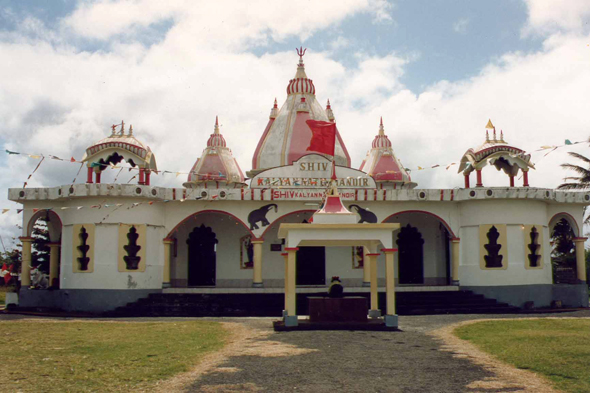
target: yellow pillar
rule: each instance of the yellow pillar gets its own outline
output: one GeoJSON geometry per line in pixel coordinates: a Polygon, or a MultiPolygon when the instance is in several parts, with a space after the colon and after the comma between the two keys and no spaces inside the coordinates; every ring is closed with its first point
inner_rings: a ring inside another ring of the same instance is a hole
{"type": "Polygon", "coordinates": [[[296,303],[296,255],[298,248],[296,247],[292,248],[285,248],[288,254],[287,259],[286,286],[285,284],[287,304],[287,314],[285,318],[285,324],[289,326],[297,326],[296,303]]]}
{"type": "Polygon", "coordinates": [[[59,250],[62,244],[58,243],[49,243],[48,245],[50,249],[50,255],[49,262],[50,260],[49,275],[49,286],[55,288],[59,288],[59,250]]]}
{"type": "Polygon", "coordinates": [[[370,306],[369,317],[374,318],[382,316],[378,305],[378,293],[377,270],[377,257],[381,254],[377,253],[368,253],[367,255],[369,268],[370,278],[370,306]]]}
{"type": "Polygon", "coordinates": [[[256,240],[252,240],[253,250],[253,282],[252,287],[263,287],[262,276],[262,245],[265,241],[261,239],[256,240]]]}
{"type": "Polygon", "coordinates": [[[174,239],[168,238],[163,239],[164,247],[164,258],[163,277],[162,288],[169,288],[171,285],[171,256],[172,246],[174,243],[174,239]]]}
{"type": "Polygon", "coordinates": [[[386,261],[386,306],[385,325],[389,327],[397,327],[398,325],[397,316],[395,310],[395,289],[394,266],[394,254],[398,249],[381,249],[385,253],[386,261]]]}
{"type": "Polygon", "coordinates": [[[586,273],[585,252],[585,248],[584,244],[587,239],[586,237],[577,237],[573,239],[575,243],[576,257],[577,273],[577,277],[579,282],[584,283],[587,281],[586,273]]]}
{"type": "MultiPolygon", "coordinates": [[[[284,262],[285,278],[284,282],[285,288],[285,294],[289,293],[288,292],[288,255],[290,255],[286,252],[281,254],[284,258],[284,262]]],[[[285,295],[284,307],[283,312],[283,317],[287,315],[288,303],[287,299],[287,295],[285,295]]]]}
{"type": "Polygon", "coordinates": [[[362,286],[365,287],[369,287],[370,285],[370,261],[368,258],[368,254],[367,249],[363,247],[365,259],[364,258],[363,271],[363,281],[362,286]]]}
{"type": "Polygon", "coordinates": [[[460,245],[460,238],[452,238],[451,241],[452,260],[451,275],[452,285],[459,285],[459,279],[460,245]]]}
{"type": "Polygon", "coordinates": [[[21,278],[21,287],[28,287],[31,285],[30,270],[32,260],[31,257],[31,246],[33,241],[33,237],[20,237],[22,244],[22,255],[21,278]]]}

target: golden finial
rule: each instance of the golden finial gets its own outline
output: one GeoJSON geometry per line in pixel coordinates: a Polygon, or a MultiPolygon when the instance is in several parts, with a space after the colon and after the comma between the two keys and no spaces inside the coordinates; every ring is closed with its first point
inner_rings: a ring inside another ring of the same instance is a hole
{"type": "Polygon", "coordinates": [[[487,124],[485,128],[488,129],[495,129],[495,126],[492,124],[491,119],[489,119],[487,124]]]}

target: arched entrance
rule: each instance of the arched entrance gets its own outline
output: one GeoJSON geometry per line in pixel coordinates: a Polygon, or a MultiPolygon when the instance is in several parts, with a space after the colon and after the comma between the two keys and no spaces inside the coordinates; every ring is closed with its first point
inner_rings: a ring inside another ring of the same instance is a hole
{"type": "Polygon", "coordinates": [[[255,237],[241,219],[227,212],[216,210],[204,210],[195,213],[185,218],[171,230],[166,238],[170,245],[170,286],[177,288],[207,286],[230,287],[244,287],[252,284],[252,266],[248,262],[248,245],[255,237]]]}
{"type": "Polygon", "coordinates": [[[27,276],[27,278],[22,277],[21,281],[23,285],[32,285],[38,288],[59,288],[60,266],[60,252],[62,229],[62,222],[58,214],[51,209],[36,211],[27,223],[26,236],[21,238],[23,245],[23,255],[22,276],[27,276]],[[29,279],[30,271],[30,267],[36,268],[33,272],[33,280],[29,279]],[[25,261],[25,255],[30,256],[29,260],[25,261]],[[26,246],[29,251],[24,251],[26,246]]]}
{"type": "Polygon", "coordinates": [[[423,263],[424,245],[424,240],[417,228],[408,224],[402,227],[398,233],[396,243],[398,246],[398,276],[399,284],[424,284],[424,267],[423,263]]]}
{"type": "Polygon", "coordinates": [[[397,279],[399,284],[436,286],[441,285],[451,285],[452,281],[451,272],[451,251],[450,240],[455,237],[447,223],[436,215],[426,211],[403,211],[390,216],[382,222],[399,223],[401,227],[400,231],[394,233],[394,244],[397,244],[398,250],[396,264],[397,279]]]}
{"type": "Polygon", "coordinates": [[[551,255],[551,260],[553,279],[553,283],[558,284],[577,284],[577,272],[576,247],[575,240],[578,236],[579,230],[578,226],[574,218],[567,213],[558,213],[552,217],[549,223],[549,228],[550,242],[552,246],[551,255]]]}
{"type": "Polygon", "coordinates": [[[195,227],[188,237],[186,242],[188,246],[188,286],[214,286],[216,282],[216,251],[218,241],[215,234],[210,227],[201,224],[199,227],[195,227]]]}
{"type": "MultiPolygon", "coordinates": [[[[304,286],[311,285],[326,285],[326,247],[309,247],[305,246],[298,249],[297,254],[296,277],[296,285],[300,285],[304,286]]],[[[276,219],[265,231],[262,236],[265,240],[265,243],[275,244],[283,241],[277,237],[280,224],[285,223],[305,223],[310,220],[315,210],[297,210],[286,214],[276,219]]],[[[272,255],[265,257],[265,265],[272,263],[282,266],[281,261],[283,260],[278,259],[279,255],[272,255]],[[272,260],[273,256],[276,261],[272,260]]],[[[280,271],[279,274],[284,275],[284,271],[280,271]]]]}

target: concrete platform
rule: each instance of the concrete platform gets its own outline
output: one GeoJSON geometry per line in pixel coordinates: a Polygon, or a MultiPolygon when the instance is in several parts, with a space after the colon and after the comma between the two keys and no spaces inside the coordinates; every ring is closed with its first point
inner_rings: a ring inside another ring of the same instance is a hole
{"type": "Polygon", "coordinates": [[[365,322],[312,322],[308,319],[300,319],[297,326],[286,326],[282,320],[276,321],[273,322],[273,327],[275,331],[310,331],[312,330],[325,331],[402,331],[397,327],[388,327],[382,319],[371,319],[365,322]]]}
{"type": "MultiPolygon", "coordinates": [[[[196,288],[166,288],[161,291],[165,294],[189,294],[193,293],[198,294],[249,294],[284,293],[284,288],[236,288],[204,287],[196,288]]],[[[402,285],[395,288],[395,292],[439,292],[444,291],[452,292],[459,291],[459,286],[406,286],[402,285]]],[[[298,286],[295,293],[319,293],[328,291],[328,286],[298,286]]],[[[344,287],[344,295],[355,293],[370,293],[370,287],[344,287]]],[[[385,287],[379,287],[378,292],[385,292],[385,287]]]]}

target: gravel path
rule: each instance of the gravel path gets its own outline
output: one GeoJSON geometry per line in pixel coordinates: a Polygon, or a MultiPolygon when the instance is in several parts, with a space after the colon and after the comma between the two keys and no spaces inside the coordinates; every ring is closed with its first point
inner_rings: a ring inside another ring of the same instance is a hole
{"type": "MultiPolygon", "coordinates": [[[[451,325],[481,319],[547,317],[590,317],[590,310],[553,314],[511,315],[462,315],[400,316],[400,332],[316,331],[277,332],[272,331],[272,318],[202,318],[221,322],[233,333],[233,341],[220,352],[212,355],[193,370],[160,384],[160,391],[208,392],[314,392],[496,392],[551,391],[537,388],[544,383],[533,374],[516,376],[513,368],[496,364],[491,367],[486,363],[485,356],[460,340],[452,340],[451,325]]],[[[164,321],[189,320],[193,318],[136,318],[117,320],[136,321],[164,321]]],[[[0,315],[0,320],[31,318],[17,315],[0,315]]]]}
{"type": "MultiPolygon", "coordinates": [[[[437,333],[440,329],[453,324],[476,319],[538,317],[590,317],[590,310],[575,313],[520,315],[453,315],[400,317],[401,332],[308,331],[274,333],[270,328],[270,319],[223,319],[227,321],[238,321],[251,329],[266,332],[266,336],[254,340],[262,350],[265,343],[299,349],[297,353],[289,354],[287,350],[280,356],[267,356],[263,350],[255,354],[243,354],[237,351],[190,385],[185,391],[199,392],[376,392],[506,392],[529,391],[527,379],[514,380],[502,384],[505,375],[497,375],[482,363],[473,361],[473,353],[466,355],[454,347],[445,346],[437,333]]],[[[243,344],[248,346],[253,342],[243,344]]]]}

